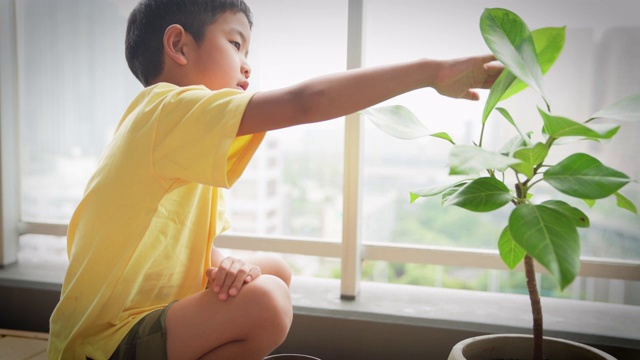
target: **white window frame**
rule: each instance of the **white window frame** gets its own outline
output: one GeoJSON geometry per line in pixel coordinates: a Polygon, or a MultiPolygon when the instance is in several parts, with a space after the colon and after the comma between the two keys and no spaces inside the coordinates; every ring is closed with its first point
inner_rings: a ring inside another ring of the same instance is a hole
{"type": "Polygon", "coordinates": [[[15,6],[15,0],[0,0],[0,42],[3,48],[0,52],[0,195],[0,267],[16,262],[17,258],[19,233],[18,228],[20,213],[19,197],[20,191],[19,166],[18,95],[18,77],[17,34],[15,6]]]}
{"type": "MultiPolygon", "coordinates": [[[[346,299],[355,299],[359,293],[362,262],[366,260],[417,263],[435,265],[502,270],[506,269],[497,251],[409,245],[393,243],[371,243],[362,238],[362,217],[360,212],[362,201],[362,146],[363,126],[357,115],[350,115],[345,122],[345,133],[343,222],[342,239],[332,239],[328,241],[298,237],[279,237],[223,235],[216,239],[216,246],[232,249],[266,251],[333,258],[341,260],[341,298],[346,299]]],[[[66,236],[68,225],[20,221],[18,129],[19,120],[17,91],[19,84],[17,76],[19,60],[17,50],[15,0],[0,0],[0,42],[6,46],[0,54],[0,121],[2,128],[0,140],[0,177],[1,191],[0,223],[2,230],[0,241],[0,267],[17,261],[18,237],[24,234],[40,234],[58,236],[66,236]]],[[[582,257],[579,276],[634,281],[640,281],[640,262],[623,260],[582,257]]],[[[357,68],[363,66],[364,0],[349,0],[348,11],[348,40],[347,69],[357,68]]]]}

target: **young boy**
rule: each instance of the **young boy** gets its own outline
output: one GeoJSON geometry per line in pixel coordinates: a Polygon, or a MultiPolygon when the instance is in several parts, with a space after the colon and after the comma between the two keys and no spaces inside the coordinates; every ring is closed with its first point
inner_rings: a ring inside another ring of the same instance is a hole
{"type": "Polygon", "coordinates": [[[489,87],[502,70],[491,55],[447,61],[422,60],[396,65],[350,71],[315,79],[283,89],[253,93],[247,92],[251,71],[247,61],[252,25],[251,12],[243,0],[142,0],[131,13],[127,29],[126,56],[131,70],[145,87],[127,109],[69,225],[68,246],[70,265],[64,281],[61,299],[52,316],[49,354],[51,359],[261,359],[283,342],[292,321],[292,308],[289,295],[290,269],[276,257],[260,256],[245,259],[225,258],[212,244],[214,238],[228,227],[219,189],[231,186],[239,177],[267,131],[341,117],[417,88],[432,87],[445,96],[478,100],[478,94],[471,89],[489,87]]]}

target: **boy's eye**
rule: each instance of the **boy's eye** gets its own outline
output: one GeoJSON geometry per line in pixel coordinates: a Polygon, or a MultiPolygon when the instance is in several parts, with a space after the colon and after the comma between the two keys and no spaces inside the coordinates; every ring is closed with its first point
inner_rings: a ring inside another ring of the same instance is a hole
{"type": "Polygon", "coordinates": [[[230,41],[231,44],[238,50],[240,50],[241,46],[241,44],[239,42],[235,41],[230,41]]]}

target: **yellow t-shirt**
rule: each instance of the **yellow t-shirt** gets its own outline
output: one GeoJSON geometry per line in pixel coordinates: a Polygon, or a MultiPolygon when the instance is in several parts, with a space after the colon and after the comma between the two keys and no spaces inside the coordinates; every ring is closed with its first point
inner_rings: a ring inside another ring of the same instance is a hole
{"type": "Polygon", "coordinates": [[[210,254],[213,238],[227,227],[220,188],[228,188],[238,179],[265,135],[235,137],[244,110],[252,94],[230,89],[214,91],[198,86],[180,88],[170,84],[162,83],[143,90],[127,109],[110,144],[105,151],[97,170],[88,183],[85,193],[70,222],[68,233],[68,251],[70,263],[62,288],[61,299],[52,315],[50,325],[49,355],[51,359],[107,359],[133,325],[146,314],[167,304],[203,290],[206,285],[205,271],[210,265],[210,254]]]}

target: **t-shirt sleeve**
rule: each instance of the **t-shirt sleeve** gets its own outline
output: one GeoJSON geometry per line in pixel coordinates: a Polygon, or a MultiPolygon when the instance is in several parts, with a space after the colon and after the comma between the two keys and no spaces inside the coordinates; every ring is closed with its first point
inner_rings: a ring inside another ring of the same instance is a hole
{"type": "Polygon", "coordinates": [[[265,133],[235,137],[245,109],[253,94],[231,89],[213,91],[200,87],[187,87],[175,91],[168,95],[157,114],[154,146],[153,150],[153,168],[159,176],[169,179],[200,183],[218,187],[228,188],[239,178],[264,137],[265,133]]]}

